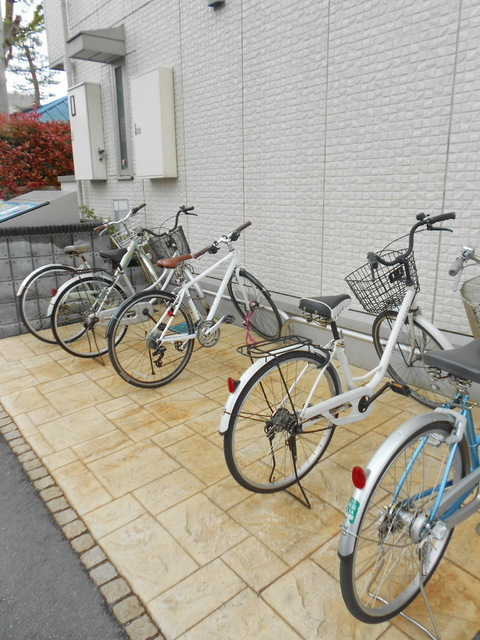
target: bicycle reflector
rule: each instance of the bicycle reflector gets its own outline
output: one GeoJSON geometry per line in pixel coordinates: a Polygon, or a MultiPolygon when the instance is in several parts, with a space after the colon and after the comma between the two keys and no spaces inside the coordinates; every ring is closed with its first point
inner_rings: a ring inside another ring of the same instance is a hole
{"type": "Polygon", "coordinates": [[[230,393],[233,393],[237,388],[240,382],[239,380],[235,380],[232,378],[228,378],[227,381],[228,389],[230,393]]]}
{"type": "Polygon", "coordinates": [[[367,475],[363,468],[356,465],[352,470],[352,480],[355,488],[359,489],[363,489],[365,486],[367,478],[367,475]]]}

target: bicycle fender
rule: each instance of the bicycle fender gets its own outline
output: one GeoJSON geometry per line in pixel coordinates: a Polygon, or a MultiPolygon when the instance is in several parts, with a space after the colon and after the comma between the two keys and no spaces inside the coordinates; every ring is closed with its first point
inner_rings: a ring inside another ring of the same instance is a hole
{"type": "Polygon", "coordinates": [[[290,347],[284,348],[273,351],[271,355],[267,355],[256,360],[241,376],[238,384],[234,392],[230,393],[222,413],[219,428],[219,434],[224,435],[228,429],[231,414],[235,405],[247,382],[264,366],[277,355],[289,351],[307,351],[309,347],[305,347],[294,346],[290,347]]]}
{"type": "Polygon", "coordinates": [[[22,281],[16,294],[16,296],[20,296],[26,287],[34,277],[44,270],[54,267],[60,268],[64,268],[66,266],[63,264],[55,263],[51,263],[37,268],[25,277],[23,281],[22,281]]]}
{"type": "MultiPolygon", "coordinates": [[[[47,309],[47,317],[50,317],[52,313],[54,305],[58,297],[63,294],[64,290],[75,282],[75,283],[85,279],[92,277],[92,272],[80,274],[69,280],[61,285],[57,291],[54,297],[50,300],[49,305],[47,309]]],[[[95,279],[99,280],[103,280],[105,283],[109,284],[113,282],[114,278],[106,273],[102,273],[101,275],[95,275],[95,279]]]]}
{"type": "Polygon", "coordinates": [[[364,469],[367,477],[364,489],[355,489],[345,511],[344,520],[341,530],[338,552],[339,557],[348,557],[353,553],[359,524],[365,511],[367,499],[377,482],[386,462],[406,439],[419,428],[434,422],[444,421],[455,424],[455,415],[438,410],[416,416],[407,421],[393,432],[382,444],[377,450],[364,469]]]}

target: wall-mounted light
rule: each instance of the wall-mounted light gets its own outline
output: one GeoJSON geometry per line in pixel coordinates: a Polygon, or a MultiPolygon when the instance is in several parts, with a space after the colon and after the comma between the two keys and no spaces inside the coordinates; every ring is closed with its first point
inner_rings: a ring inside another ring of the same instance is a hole
{"type": "Polygon", "coordinates": [[[214,9],[218,9],[219,8],[225,4],[225,0],[207,0],[208,4],[208,6],[214,8],[214,9]]]}

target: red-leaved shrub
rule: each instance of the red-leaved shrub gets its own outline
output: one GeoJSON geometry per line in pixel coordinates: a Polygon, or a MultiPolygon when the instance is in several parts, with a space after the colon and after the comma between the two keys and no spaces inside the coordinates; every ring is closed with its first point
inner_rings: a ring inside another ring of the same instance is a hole
{"type": "Polygon", "coordinates": [[[0,117],[0,199],[8,199],[26,192],[51,186],[58,187],[57,176],[74,174],[70,130],[69,123],[53,121],[45,122],[40,121],[37,114],[17,114],[9,115],[1,112],[0,117]]]}

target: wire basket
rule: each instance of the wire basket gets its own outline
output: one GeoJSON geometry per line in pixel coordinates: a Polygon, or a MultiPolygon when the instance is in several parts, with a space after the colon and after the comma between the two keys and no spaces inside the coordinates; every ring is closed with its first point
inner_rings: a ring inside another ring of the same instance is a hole
{"type": "Polygon", "coordinates": [[[112,234],[111,238],[114,244],[119,248],[129,247],[128,246],[133,238],[142,232],[142,228],[136,225],[132,225],[125,228],[112,234]]]}
{"type": "Polygon", "coordinates": [[[151,237],[149,243],[150,250],[156,260],[159,260],[169,258],[176,254],[177,255],[183,255],[191,253],[189,245],[184,233],[183,228],[180,226],[171,231],[163,234],[157,237],[151,237]]]}
{"type": "Polygon", "coordinates": [[[460,291],[468,319],[472,332],[474,338],[480,338],[480,275],[464,282],[460,291]]]}
{"type": "MultiPolygon", "coordinates": [[[[405,277],[406,279],[405,265],[401,264],[390,266],[385,266],[379,263],[373,277],[370,262],[346,276],[345,280],[364,309],[368,312],[377,315],[386,310],[399,307],[404,298],[406,290],[405,277]]],[[[407,260],[416,292],[420,290],[413,251],[407,260]]],[[[389,261],[394,259],[406,251],[385,249],[375,254],[389,261]]]]}

